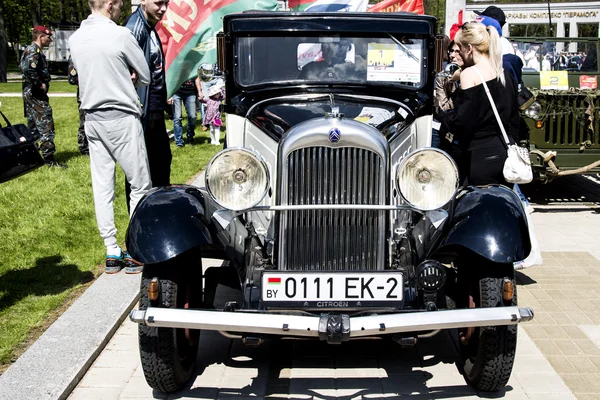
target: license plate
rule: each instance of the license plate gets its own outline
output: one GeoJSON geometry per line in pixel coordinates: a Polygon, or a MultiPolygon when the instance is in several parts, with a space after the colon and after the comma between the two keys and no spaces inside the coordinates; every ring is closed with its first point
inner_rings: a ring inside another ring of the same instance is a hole
{"type": "Polygon", "coordinates": [[[397,302],[402,301],[403,293],[403,287],[402,274],[397,272],[362,273],[278,273],[265,272],[262,276],[262,300],[266,302],[325,302],[329,301],[336,302],[347,302],[362,301],[366,302],[379,301],[397,302]]]}

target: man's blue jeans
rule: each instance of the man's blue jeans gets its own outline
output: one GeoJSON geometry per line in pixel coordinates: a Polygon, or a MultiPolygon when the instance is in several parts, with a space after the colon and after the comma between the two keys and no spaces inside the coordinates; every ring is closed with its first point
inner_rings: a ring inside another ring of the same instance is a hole
{"type": "Polygon", "coordinates": [[[173,110],[174,132],[175,144],[182,147],[184,143],[182,136],[183,132],[182,125],[182,101],[184,104],[187,115],[187,137],[190,141],[194,136],[194,132],[196,124],[196,95],[192,94],[185,96],[181,96],[177,94],[173,94],[173,110]]]}

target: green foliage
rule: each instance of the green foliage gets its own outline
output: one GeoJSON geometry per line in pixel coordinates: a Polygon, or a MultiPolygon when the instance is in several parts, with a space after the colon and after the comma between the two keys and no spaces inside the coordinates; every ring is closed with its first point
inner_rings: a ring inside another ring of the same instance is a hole
{"type": "MultiPolygon", "coordinates": [[[[42,167],[35,171],[0,185],[0,316],[0,372],[15,356],[15,352],[33,331],[45,326],[51,314],[63,305],[73,292],[102,273],[105,249],[96,224],[90,176],[89,158],[79,155],[77,144],[78,112],[75,97],[50,99],[55,121],[56,135],[57,160],[68,165],[68,169],[42,167]]],[[[172,144],[173,156],[171,182],[183,183],[205,166],[217,149],[209,144],[207,132],[197,132],[197,145],[178,149],[172,144]]],[[[123,244],[128,218],[125,201],[123,172],[118,168],[116,181],[115,214],[119,242],[123,244]]],[[[13,124],[24,123],[22,98],[0,97],[2,110],[13,124]]],[[[168,125],[172,130],[172,121],[168,121],[168,125]]]]}
{"type": "MultiPolygon", "coordinates": [[[[23,45],[31,42],[31,29],[35,24],[49,25],[53,25],[57,23],[79,23],[86,18],[90,13],[87,0],[3,0],[2,17],[4,18],[6,34],[9,42],[14,41],[23,45]]],[[[131,0],[123,0],[122,20],[131,14],[131,0]]]]}

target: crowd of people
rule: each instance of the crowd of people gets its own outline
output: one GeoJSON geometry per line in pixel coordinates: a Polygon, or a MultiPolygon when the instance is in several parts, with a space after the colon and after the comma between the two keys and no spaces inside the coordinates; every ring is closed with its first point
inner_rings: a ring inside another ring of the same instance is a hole
{"type": "MultiPolygon", "coordinates": [[[[451,76],[441,74],[436,78],[435,89],[436,120],[439,124],[433,132],[432,145],[446,150],[454,159],[458,167],[461,183],[473,185],[501,184],[513,187],[504,179],[503,168],[507,155],[507,144],[503,138],[502,127],[506,130],[510,143],[518,143],[528,137],[528,130],[519,110],[517,97],[522,84],[522,75],[523,62],[512,45],[502,35],[502,26],[506,23],[504,13],[497,7],[491,6],[482,12],[478,12],[479,17],[474,21],[463,24],[448,44],[446,62],[456,64],[460,68],[451,76]],[[486,92],[488,89],[498,113],[497,117],[486,92]]],[[[520,197],[528,212],[533,211],[527,200],[520,191],[518,185],[514,185],[514,189],[520,197]]]]}
{"type": "Polygon", "coordinates": [[[595,45],[587,50],[582,50],[575,52],[561,51],[557,51],[555,43],[545,42],[541,48],[540,44],[532,43],[528,44],[513,42],[512,44],[516,55],[522,60],[524,71],[555,71],[560,70],[590,72],[597,72],[597,53],[595,45]]]}
{"type": "MultiPolygon", "coordinates": [[[[186,81],[168,100],[162,46],[155,27],[166,13],[169,0],[143,0],[135,12],[120,27],[119,22],[124,0],[89,0],[91,13],[69,40],[70,56],[68,74],[70,83],[78,86],[77,96],[80,113],[80,124],[78,134],[78,146],[82,155],[89,155],[96,220],[100,234],[106,247],[105,272],[111,274],[121,272],[137,275],[144,267],[117,244],[114,210],[116,164],[120,165],[125,174],[127,206],[131,216],[142,197],[153,187],[169,185],[172,159],[169,134],[166,128],[165,111],[172,107],[176,147],[183,147],[182,130],[182,102],[188,115],[187,138],[189,144],[194,142],[197,108],[197,103],[201,104],[203,130],[211,129],[211,143],[219,145],[221,120],[220,106],[224,93],[223,81],[214,79],[212,64],[203,65],[197,78],[186,81]],[[203,73],[210,69],[211,74],[203,73]]],[[[39,147],[45,162],[50,167],[67,167],[55,160],[54,123],[47,93],[51,80],[47,61],[42,51],[52,40],[52,31],[45,26],[35,26],[32,31],[32,44],[26,48],[20,63],[23,79],[24,112],[30,130],[39,136],[39,147]]]]}

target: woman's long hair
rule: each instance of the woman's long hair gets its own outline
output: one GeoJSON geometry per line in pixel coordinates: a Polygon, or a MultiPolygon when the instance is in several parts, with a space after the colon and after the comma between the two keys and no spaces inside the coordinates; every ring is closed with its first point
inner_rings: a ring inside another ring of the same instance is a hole
{"type": "Polygon", "coordinates": [[[462,47],[464,46],[471,45],[477,49],[479,53],[487,57],[493,70],[496,71],[497,78],[505,86],[505,79],[502,64],[502,58],[500,41],[500,37],[494,27],[485,25],[479,22],[466,22],[456,34],[454,41],[462,47]]]}

